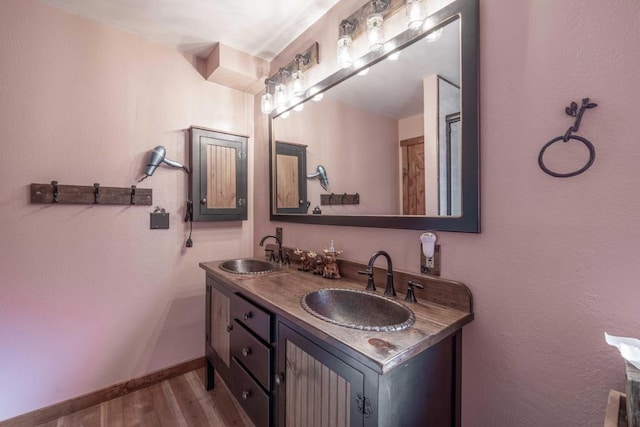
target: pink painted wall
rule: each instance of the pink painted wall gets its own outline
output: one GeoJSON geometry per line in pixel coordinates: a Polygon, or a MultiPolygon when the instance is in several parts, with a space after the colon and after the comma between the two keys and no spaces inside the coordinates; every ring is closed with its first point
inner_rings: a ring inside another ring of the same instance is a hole
{"type": "MultiPolygon", "coordinates": [[[[640,32],[640,3],[633,0],[588,0],[543,1],[480,0],[482,233],[478,235],[440,232],[443,277],[459,280],[471,287],[475,300],[476,320],[464,329],[463,366],[463,426],[602,426],[608,389],[624,390],[624,367],[618,352],[604,343],[603,331],[640,338],[640,271],[637,260],[640,249],[640,122],[637,111],[640,32]],[[601,106],[586,113],[580,131],[596,145],[597,161],[585,174],[569,179],[555,179],[543,173],[537,166],[538,151],[549,139],[563,133],[573,122],[563,114],[565,105],[589,96],[601,106]]],[[[267,137],[265,117],[256,116],[256,237],[273,232],[275,226],[283,226],[285,244],[320,250],[333,239],[345,258],[364,261],[377,249],[388,250],[397,268],[417,272],[419,261],[418,231],[298,225],[268,222],[268,198],[267,137]]],[[[283,52],[273,65],[289,61],[296,52],[313,40],[320,40],[323,72],[335,66],[334,49],[338,23],[362,3],[345,0],[283,52]]]]}
{"type": "MultiPolygon", "coordinates": [[[[174,50],[30,0],[3,0],[0,4],[0,250],[0,420],[112,385],[204,355],[204,273],[197,265],[200,261],[249,255],[252,250],[252,221],[214,224],[196,223],[193,228],[194,248],[184,248],[188,227],[182,222],[187,188],[187,175],[179,170],[162,167],[139,186],[153,189],[153,202],[171,213],[170,230],[149,230],[149,214],[154,207],[42,205],[30,205],[29,184],[58,180],[61,184],[129,186],[140,176],[149,151],[156,145],[165,145],[170,159],[186,161],[186,128],[198,125],[251,136],[253,132],[253,97],[206,81],[198,71],[202,64],[174,50]]],[[[253,161],[253,137],[249,141],[250,165],[253,161]]]]}

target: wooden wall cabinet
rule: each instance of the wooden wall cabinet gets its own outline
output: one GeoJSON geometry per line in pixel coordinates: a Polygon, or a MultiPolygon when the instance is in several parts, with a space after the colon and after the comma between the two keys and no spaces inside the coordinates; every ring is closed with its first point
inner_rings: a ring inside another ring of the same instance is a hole
{"type": "Polygon", "coordinates": [[[247,137],[223,133],[191,126],[190,131],[190,198],[193,202],[193,221],[224,221],[247,220],[247,137]]]}
{"type": "Polygon", "coordinates": [[[307,199],[306,156],[307,145],[294,144],[276,141],[275,147],[276,155],[276,179],[275,208],[277,213],[299,213],[306,214],[309,206],[307,199]]]}

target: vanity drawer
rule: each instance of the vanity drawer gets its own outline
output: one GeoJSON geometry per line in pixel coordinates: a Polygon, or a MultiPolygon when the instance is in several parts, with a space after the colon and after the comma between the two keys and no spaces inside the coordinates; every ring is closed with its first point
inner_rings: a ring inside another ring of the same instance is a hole
{"type": "Polygon", "coordinates": [[[237,400],[257,427],[268,426],[270,422],[270,416],[271,396],[262,389],[251,377],[238,362],[234,357],[231,364],[232,391],[237,400]]]}
{"type": "Polygon", "coordinates": [[[237,359],[267,390],[271,390],[271,349],[263,343],[246,329],[237,320],[231,335],[231,355],[237,359]]]}
{"type": "Polygon", "coordinates": [[[265,311],[236,293],[231,305],[231,310],[232,318],[236,319],[242,323],[266,342],[271,344],[272,340],[272,335],[271,314],[265,311]]]}

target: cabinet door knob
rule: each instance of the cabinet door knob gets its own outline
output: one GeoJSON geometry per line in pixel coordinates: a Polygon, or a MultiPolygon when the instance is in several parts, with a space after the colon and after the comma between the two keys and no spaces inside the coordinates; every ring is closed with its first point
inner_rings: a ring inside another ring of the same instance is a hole
{"type": "Polygon", "coordinates": [[[249,390],[244,390],[242,393],[242,398],[243,400],[247,400],[250,396],[251,398],[251,391],[249,390]]]}
{"type": "Polygon", "coordinates": [[[226,330],[227,332],[231,332],[233,329],[233,325],[230,324],[226,326],[226,330]]]}
{"type": "Polygon", "coordinates": [[[243,315],[243,319],[246,321],[253,317],[251,311],[247,312],[246,311],[243,315]]]}
{"type": "Polygon", "coordinates": [[[248,357],[252,352],[250,347],[244,347],[242,350],[242,354],[244,357],[248,357]]]}
{"type": "Polygon", "coordinates": [[[206,198],[202,198],[200,201],[201,205],[206,205],[207,201],[207,199],[206,198]]]}
{"type": "Polygon", "coordinates": [[[284,375],[282,374],[276,374],[275,377],[275,384],[279,386],[280,385],[284,382],[284,375]]]}

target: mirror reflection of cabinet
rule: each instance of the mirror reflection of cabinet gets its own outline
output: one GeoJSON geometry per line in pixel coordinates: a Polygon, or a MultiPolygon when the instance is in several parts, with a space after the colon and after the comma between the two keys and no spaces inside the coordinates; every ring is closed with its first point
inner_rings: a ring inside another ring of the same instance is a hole
{"type": "Polygon", "coordinates": [[[306,170],[306,152],[307,146],[303,145],[276,141],[276,186],[277,190],[276,209],[277,213],[306,213],[308,208],[307,199],[306,170]]]}
{"type": "Polygon", "coordinates": [[[216,221],[247,220],[247,137],[222,133],[202,128],[190,127],[190,148],[191,172],[190,197],[193,202],[193,221],[216,221]]]}

